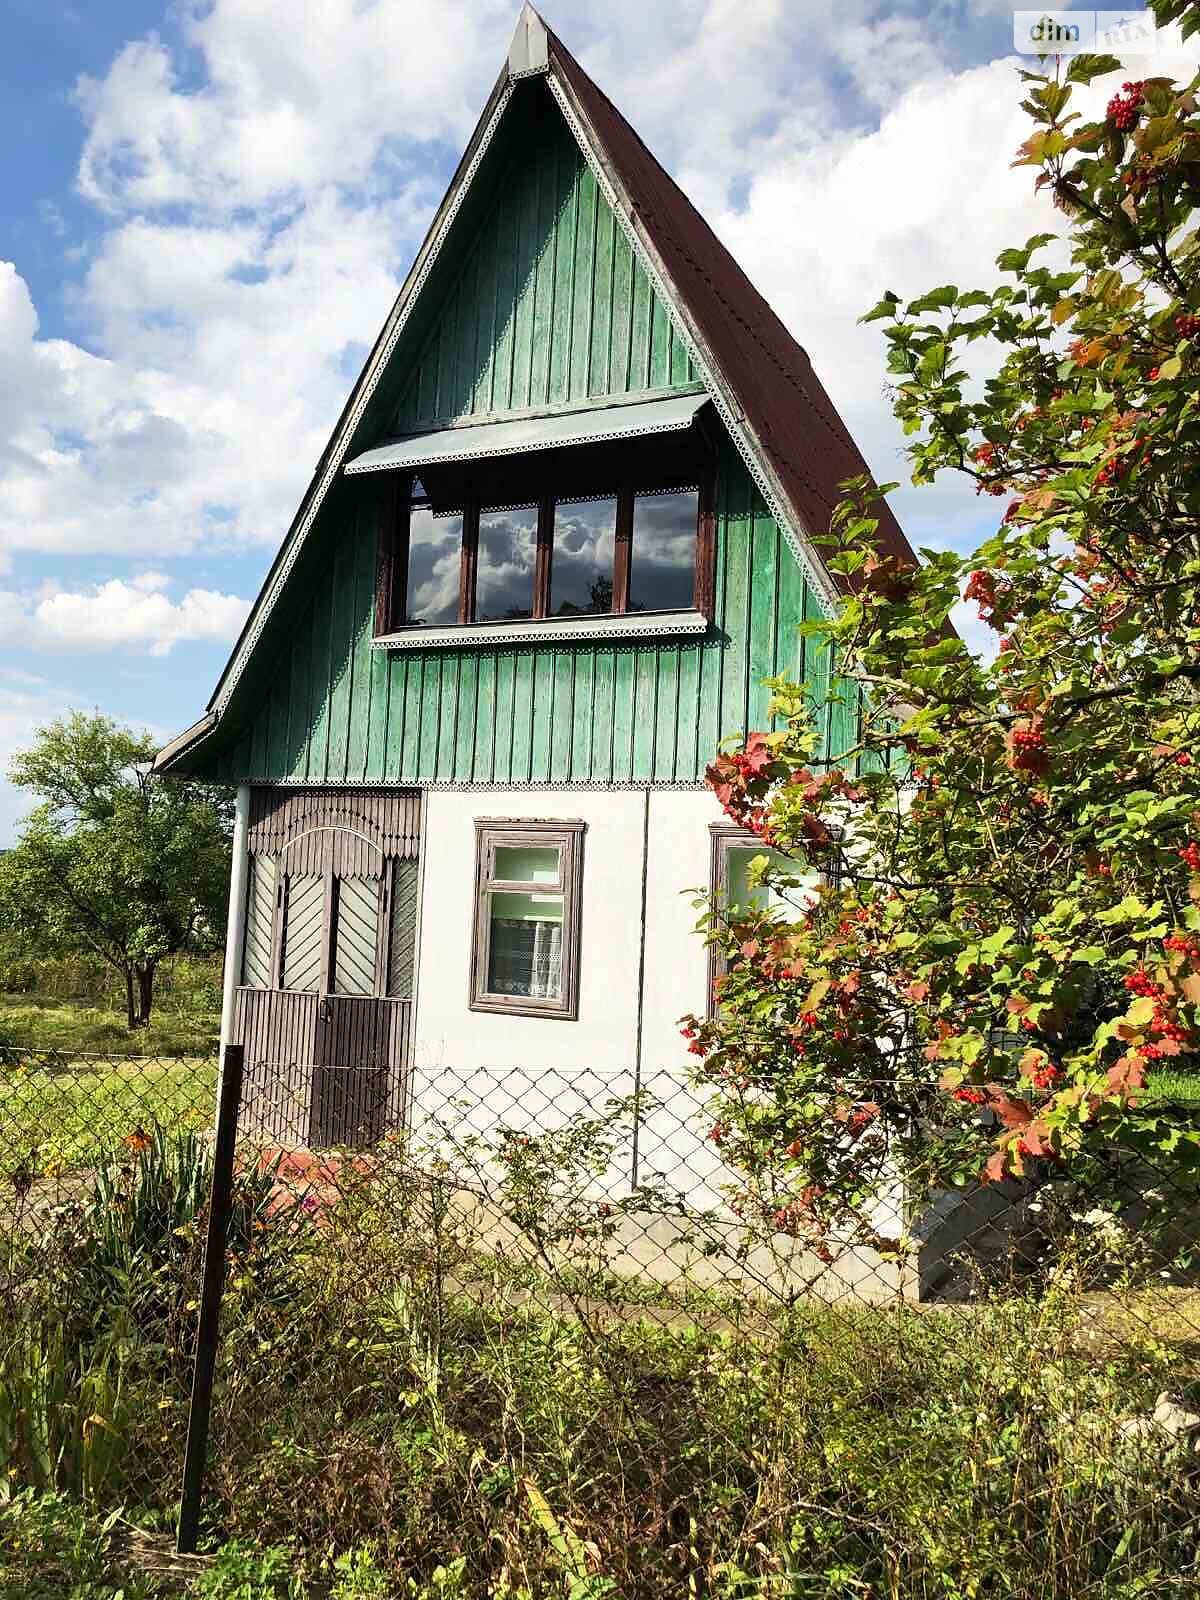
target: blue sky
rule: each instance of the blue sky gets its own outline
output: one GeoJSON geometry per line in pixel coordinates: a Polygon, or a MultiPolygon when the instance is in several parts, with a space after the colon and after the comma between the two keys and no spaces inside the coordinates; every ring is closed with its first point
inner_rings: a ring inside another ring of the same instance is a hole
{"type": "MultiPolygon", "coordinates": [[[[382,320],[504,57],[518,7],[514,0],[113,0],[101,4],[0,0],[0,771],[38,725],[72,707],[97,708],[166,737],[198,716],[362,359],[382,320]]],[[[885,401],[880,335],[855,321],[885,286],[913,294],[935,282],[988,282],[998,249],[1054,222],[1007,160],[1022,136],[1009,8],[984,0],[884,4],[855,0],[547,0],[544,13],[695,199],[805,346],[879,475],[899,477],[898,438],[885,401]]],[[[903,496],[898,508],[916,543],[966,545],[995,510],[950,487],[903,496]]],[[[0,781],[0,846],[10,841],[24,801],[0,781]]]]}

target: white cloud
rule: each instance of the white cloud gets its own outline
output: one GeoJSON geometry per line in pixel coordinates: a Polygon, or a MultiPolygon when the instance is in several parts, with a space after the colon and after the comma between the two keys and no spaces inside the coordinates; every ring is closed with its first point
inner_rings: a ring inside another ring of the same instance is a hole
{"type": "MultiPolygon", "coordinates": [[[[0,670],[0,850],[12,843],[20,820],[31,808],[31,798],[3,781],[9,770],[13,757],[28,745],[39,728],[72,710],[81,708],[80,698],[71,690],[57,687],[23,673],[0,670]]],[[[0,594],[0,625],[4,619],[4,600],[0,594]]]]}
{"type": "Polygon", "coordinates": [[[298,199],[330,184],[356,184],[375,177],[378,155],[392,140],[462,142],[500,62],[500,44],[516,15],[511,0],[425,0],[419,5],[353,0],[185,0],[180,9],[185,44],[205,65],[200,88],[184,86],[180,63],[156,36],[127,44],[102,80],[83,79],[77,93],[90,125],[79,174],[83,193],[116,213],[201,203],[214,213],[298,199]]]}
{"type": "MultiPolygon", "coordinates": [[[[284,532],[348,390],[350,370],[373,340],[442,186],[432,175],[461,145],[504,55],[515,0],[182,0],[183,49],[152,35],[126,45],[105,75],[80,83],[77,97],[87,125],[78,184],[104,213],[71,305],[83,333],[76,342],[39,337],[36,309],[16,264],[0,265],[0,573],[24,552],[97,552],[164,562],[209,545],[276,544],[284,532]]],[[[987,281],[996,249],[1045,224],[1047,210],[1032,203],[1028,175],[1006,171],[1009,154],[1023,130],[1014,72],[1004,64],[958,73],[945,64],[958,4],[868,0],[685,0],[666,8],[634,0],[558,0],[549,18],[673,168],[801,339],[879,471],[897,476],[896,433],[882,391],[882,341],[854,321],[885,283],[911,290],[948,277],[987,281]]],[[[922,538],[976,510],[933,490],[918,502],[922,538]]]]}
{"type": "Polygon", "coordinates": [[[235,596],[200,588],[190,589],[175,603],[164,592],[169,582],[161,573],[149,572],[136,575],[130,580],[112,579],[84,591],[63,589],[54,583],[43,584],[33,595],[0,590],[0,634],[6,642],[36,649],[102,650],[120,646],[147,650],[151,656],[165,656],[179,642],[234,640],[249,611],[249,602],[235,596]]]}
{"type": "MultiPolygon", "coordinates": [[[[963,290],[997,283],[996,255],[1038,232],[1058,232],[1063,220],[1045,196],[1034,195],[1032,168],[1010,169],[1012,154],[1029,133],[1028,117],[1020,108],[1016,57],[959,72],[940,71],[910,85],[871,133],[779,150],[772,164],[754,176],[744,206],[725,208],[711,219],[727,244],[800,341],[879,479],[907,479],[902,439],[885,392],[885,344],[877,323],[859,327],[858,319],[889,287],[906,299],[938,284],[955,283],[963,290]]],[[[914,543],[963,547],[996,523],[996,502],[977,502],[970,485],[947,478],[900,499],[901,518],[914,543]]],[[[1081,108],[1096,114],[1112,89],[1104,80],[1076,98],[1081,108]]],[[[1181,78],[1195,69],[1179,57],[1143,65],[1181,78]]],[[[986,348],[976,346],[972,362],[986,358],[986,348]]]]}

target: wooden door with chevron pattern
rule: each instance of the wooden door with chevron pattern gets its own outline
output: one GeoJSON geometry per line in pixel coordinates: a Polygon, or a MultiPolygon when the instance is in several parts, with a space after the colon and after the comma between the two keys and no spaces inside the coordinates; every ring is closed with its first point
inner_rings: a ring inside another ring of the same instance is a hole
{"type": "Polygon", "coordinates": [[[296,1146],[366,1148],[403,1122],[416,957],[420,819],[419,795],[395,792],[255,790],[252,794],[243,968],[235,1013],[235,1039],[246,1047],[247,1096],[241,1124],[296,1146]]]}

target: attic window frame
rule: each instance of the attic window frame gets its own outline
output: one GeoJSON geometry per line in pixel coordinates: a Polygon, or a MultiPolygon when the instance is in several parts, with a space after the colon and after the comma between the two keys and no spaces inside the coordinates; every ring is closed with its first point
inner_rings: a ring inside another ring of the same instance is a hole
{"type": "MultiPolygon", "coordinates": [[[[531,616],[514,622],[522,627],[546,623],[550,632],[565,621],[582,628],[638,619],[652,628],[655,619],[679,616],[678,608],[633,612],[629,608],[636,498],[695,487],[698,503],[694,552],[692,614],[710,626],[714,616],[715,582],[716,463],[705,462],[689,484],[671,481],[655,486],[626,475],[615,490],[617,504],[613,564],[613,606],[606,613],[579,613],[566,619],[550,614],[555,511],[558,504],[615,496],[612,489],[589,494],[555,491],[523,502],[537,507],[531,616]]],[[[455,626],[485,637],[490,630],[512,629],[514,619],[478,621],[476,617],[480,513],[494,508],[469,487],[463,498],[457,623],[431,626],[406,622],[411,508],[428,502],[411,495],[419,473],[393,474],[385,496],[376,579],[374,639],[419,643],[422,638],[455,626]]]]}

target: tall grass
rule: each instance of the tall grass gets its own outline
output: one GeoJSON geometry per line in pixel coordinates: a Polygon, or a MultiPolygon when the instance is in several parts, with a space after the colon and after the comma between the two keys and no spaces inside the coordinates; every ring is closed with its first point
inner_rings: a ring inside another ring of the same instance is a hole
{"type": "MultiPolygon", "coordinates": [[[[1200,1588],[1200,1481],[1190,1432],[1154,1434],[1139,1423],[1167,1390],[1183,1411],[1200,1406],[1198,1344],[1168,1340],[1134,1315],[1099,1338],[1095,1307],[1067,1260],[1030,1290],[954,1310],[745,1304],[689,1298],[684,1315],[622,1301],[616,1281],[604,1307],[579,1301],[552,1267],[489,1271],[467,1212],[446,1203],[446,1185],[383,1153],[286,1179],[273,1163],[246,1162],[239,1173],[208,1484],[206,1538],[239,1550],[287,1545],[301,1566],[338,1558],[340,1594],[649,1600],[827,1600],[1068,1600],[1185,1594],[1200,1588]]],[[[154,1130],[102,1162],[94,1184],[14,1266],[0,1361],[0,1464],[11,1487],[65,1490],[98,1510],[123,1503],[167,1523],[178,1486],[209,1152],[203,1138],[154,1130]]],[[[225,1562],[231,1585],[250,1557],[225,1562]]]]}

